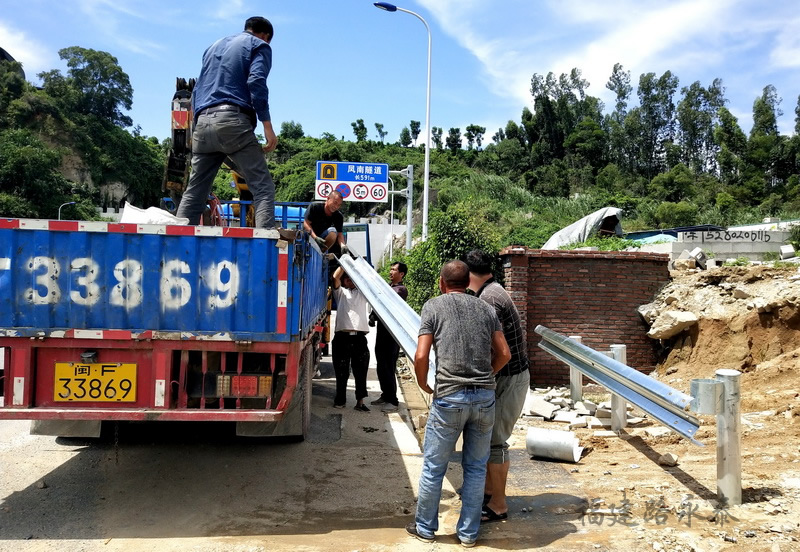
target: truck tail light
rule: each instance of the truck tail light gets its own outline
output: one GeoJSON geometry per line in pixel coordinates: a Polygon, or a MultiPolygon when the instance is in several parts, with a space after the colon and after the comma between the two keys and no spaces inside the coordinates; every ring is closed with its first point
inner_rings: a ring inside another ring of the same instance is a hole
{"type": "Polygon", "coordinates": [[[217,397],[236,397],[240,398],[255,397],[260,397],[265,398],[270,396],[272,384],[272,376],[252,375],[217,375],[217,397]]]}

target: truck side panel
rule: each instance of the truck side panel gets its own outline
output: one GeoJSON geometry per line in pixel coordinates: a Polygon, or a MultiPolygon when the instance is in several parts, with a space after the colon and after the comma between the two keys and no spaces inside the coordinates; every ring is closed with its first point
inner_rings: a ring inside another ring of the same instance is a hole
{"type": "Polygon", "coordinates": [[[277,233],[242,229],[109,224],[94,232],[81,227],[97,228],[90,223],[74,223],[76,231],[50,231],[44,221],[1,221],[0,226],[0,334],[12,337],[77,337],[74,331],[99,330],[121,330],[166,339],[229,339],[237,341],[288,342],[308,333],[324,308],[324,291],[327,274],[322,255],[301,238],[292,243],[278,238],[277,233]],[[168,232],[193,232],[197,228],[200,235],[173,235],[168,232]],[[113,231],[119,226],[127,226],[126,231],[113,231]],[[213,231],[218,235],[201,235],[213,231]]]}

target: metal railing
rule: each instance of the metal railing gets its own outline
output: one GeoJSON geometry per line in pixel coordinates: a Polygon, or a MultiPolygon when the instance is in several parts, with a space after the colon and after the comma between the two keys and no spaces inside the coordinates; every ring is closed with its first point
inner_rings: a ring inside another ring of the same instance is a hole
{"type": "MultiPolygon", "coordinates": [[[[413,360],[415,354],[420,323],[420,315],[398,295],[364,258],[358,257],[354,259],[348,255],[342,255],[339,259],[340,264],[356,286],[365,296],[376,315],[395,339],[407,356],[413,360]]],[[[435,354],[431,349],[429,363],[428,383],[432,388],[435,375],[435,354]]]]}
{"type": "Polygon", "coordinates": [[[538,346],[571,367],[571,398],[580,398],[581,377],[577,377],[573,370],[590,378],[612,392],[612,429],[619,431],[625,424],[628,401],[660,423],[700,446],[705,446],[694,438],[701,422],[686,411],[687,406],[699,414],[717,414],[717,488],[719,500],[728,505],[741,504],[741,467],[739,411],[739,372],[732,370],[720,370],[716,372],[717,379],[692,380],[691,395],[685,394],[626,365],[624,352],[612,345],[612,357],[581,344],[576,336],[568,337],[540,325],[534,331],[543,338],[538,346]]]}

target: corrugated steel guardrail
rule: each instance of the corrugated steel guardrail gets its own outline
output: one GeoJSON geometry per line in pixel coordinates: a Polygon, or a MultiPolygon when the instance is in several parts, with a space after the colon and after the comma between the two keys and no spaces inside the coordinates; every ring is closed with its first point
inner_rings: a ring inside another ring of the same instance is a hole
{"type": "Polygon", "coordinates": [[[692,397],[633,369],[620,362],[575,341],[546,327],[539,325],[534,331],[544,339],[538,344],[541,348],[560,360],[573,367],[590,378],[639,408],[669,428],[698,445],[705,446],[693,437],[700,426],[700,420],[684,411],[692,403],[692,397]]]}
{"type": "MultiPolygon", "coordinates": [[[[347,255],[342,255],[339,261],[358,289],[364,294],[377,316],[394,337],[406,355],[413,359],[416,350],[418,333],[420,325],[420,315],[413,310],[391,287],[375,270],[366,260],[360,257],[354,259],[347,255]]],[[[429,362],[429,385],[433,386],[432,379],[435,373],[435,354],[431,350],[429,362]]]]}

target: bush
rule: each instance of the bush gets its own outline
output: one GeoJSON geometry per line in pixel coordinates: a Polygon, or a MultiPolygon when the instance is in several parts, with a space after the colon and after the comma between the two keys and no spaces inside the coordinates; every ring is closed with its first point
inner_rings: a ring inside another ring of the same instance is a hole
{"type": "Polygon", "coordinates": [[[32,203],[24,198],[6,193],[0,192],[0,217],[7,218],[34,218],[38,216],[38,212],[32,203]]]}
{"type": "Polygon", "coordinates": [[[660,204],[656,210],[655,215],[659,228],[665,228],[695,225],[698,212],[697,207],[687,202],[683,201],[675,203],[665,201],[660,204]]]}

